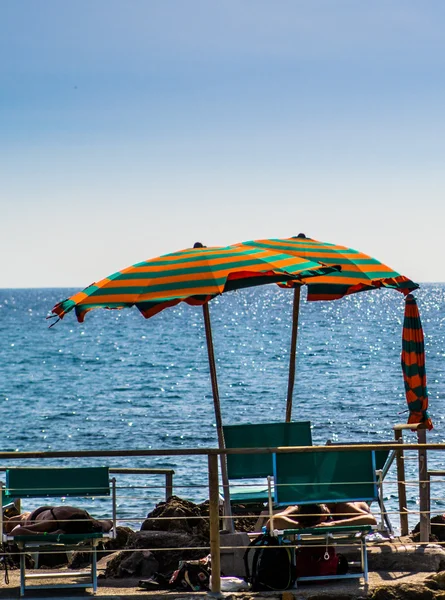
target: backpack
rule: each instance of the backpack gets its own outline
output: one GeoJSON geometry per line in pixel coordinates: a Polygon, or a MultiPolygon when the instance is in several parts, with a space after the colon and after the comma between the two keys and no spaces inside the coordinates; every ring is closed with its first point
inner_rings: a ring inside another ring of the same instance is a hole
{"type": "Polygon", "coordinates": [[[257,536],[248,546],[244,554],[244,562],[246,575],[245,580],[251,584],[252,591],[280,590],[290,589],[295,584],[295,571],[293,563],[293,548],[286,544],[280,544],[278,538],[268,533],[257,536]],[[253,549],[252,567],[250,573],[249,564],[249,554],[253,549]]]}
{"type": "Polygon", "coordinates": [[[201,560],[197,560],[193,561],[180,561],[178,567],[172,575],[168,583],[169,589],[173,589],[185,591],[209,591],[210,587],[210,571],[207,564],[206,564],[201,560]]]}
{"type": "Polygon", "coordinates": [[[348,561],[344,555],[336,553],[335,548],[331,546],[324,547],[307,545],[300,547],[296,550],[295,571],[297,578],[302,577],[327,576],[345,574],[348,570],[348,561]]]}

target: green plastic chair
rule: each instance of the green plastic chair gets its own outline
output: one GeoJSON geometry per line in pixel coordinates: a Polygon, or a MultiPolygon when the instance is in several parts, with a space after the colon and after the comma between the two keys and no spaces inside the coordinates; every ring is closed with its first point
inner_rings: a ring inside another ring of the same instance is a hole
{"type": "MultiPolygon", "coordinates": [[[[279,423],[280,422],[269,423],[229,425],[223,426],[224,435],[226,448],[274,448],[286,446],[312,446],[312,438],[310,420],[301,422],[279,423]]],[[[263,454],[227,454],[228,480],[255,479],[263,479],[273,474],[273,453],[271,451],[263,454]]],[[[237,485],[230,488],[231,504],[264,504],[268,499],[268,490],[267,483],[242,486],[237,485]]]]}
{"type": "Polygon", "coordinates": [[[20,596],[24,595],[26,590],[65,588],[93,588],[93,593],[97,592],[97,543],[104,538],[113,538],[116,534],[116,493],[115,478],[110,480],[108,467],[87,467],[73,468],[56,467],[42,468],[25,467],[6,469],[6,486],[0,486],[2,506],[23,498],[78,498],[111,496],[113,528],[109,533],[99,532],[76,534],[54,534],[50,533],[15,536],[7,535],[3,530],[3,521],[0,517],[0,540],[4,542],[15,542],[20,548],[20,596]],[[91,553],[91,568],[89,573],[69,571],[53,573],[52,577],[82,578],[82,580],[71,583],[56,583],[27,586],[27,581],[31,579],[46,578],[46,574],[26,574],[25,552],[35,553],[42,549],[59,552],[73,549],[80,542],[85,542],[91,553]]]}
{"type": "MultiPolygon", "coordinates": [[[[370,502],[378,500],[378,489],[376,471],[376,457],[374,451],[342,451],[291,453],[278,453],[274,455],[274,504],[281,506],[361,501],[370,502]]],[[[374,528],[370,525],[336,525],[323,527],[300,529],[287,529],[276,533],[281,541],[285,538],[292,538],[296,540],[296,545],[305,544],[332,545],[334,541],[345,540],[349,544],[360,544],[361,571],[357,573],[336,574],[327,576],[314,575],[297,577],[297,581],[311,581],[329,579],[363,578],[368,582],[368,566],[366,542],[366,535],[374,528]]]]}

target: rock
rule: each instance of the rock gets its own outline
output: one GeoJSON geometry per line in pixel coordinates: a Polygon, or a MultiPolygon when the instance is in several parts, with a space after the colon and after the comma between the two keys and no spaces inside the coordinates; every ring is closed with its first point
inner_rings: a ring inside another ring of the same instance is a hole
{"type": "Polygon", "coordinates": [[[123,557],[118,567],[118,576],[121,577],[140,577],[139,576],[148,578],[154,575],[159,569],[159,564],[152,552],[145,550],[131,553],[123,557]]]}
{"type": "MultiPolygon", "coordinates": [[[[97,556],[98,560],[112,553],[116,550],[121,550],[128,546],[130,539],[135,533],[133,530],[127,527],[116,527],[116,538],[106,538],[98,544],[97,556]]],[[[91,551],[83,551],[80,549],[74,553],[68,563],[68,568],[78,570],[76,569],[87,567],[90,563],[91,555],[91,551]]],[[[79,548],[88,545],[85,541],[79,545],[79,548]]]]}
{"type": "MultiPolygon", "coordinates": [[[[208,555],[208,541],[201,537],[191,535],[185,532],[159,531],[142,531],[136,533],[132,536],[128,545],[124,552],[120,553],[108,563],[105,573],[105,577],[122,577],[121,570],[121,563],[134,554],[144,556],[144,552],[147,551],[154,555],[158,564],[158,572],[168,577],[177,567],[180,560],[196,560],[204,557],[208,555]],[[170,550],[162,550],[167,547],[170,550]],[[128,551],[134,548],[134,552],[128,551]]],[[[145,558],[141,563],[136,556],[133,560],[139,565],[142,570],[146,567],[142,564],[145,558]]],[[[148,557],[150,561],[152,557],[148,557]]]]}
{"type": "MultiPolygon", "coordinates": [[[[20,569],[20,550],[16,543],[11,542],[7,542],[4,546],[4,550],[5,554],[0,560],[0,571],[5,570],[5,561],[8,569],[20,569]]],[[[25,554],[25,563],[27,569],[31,569],[35,568],[35,562],[30,554],[25,554]]]]}
{"type": "MultiPolygon", "coordinates": [[[[431,521],[430,541],[437,541],[441,542],[445,541],[445,515],[437,515],[432,517],[430,523],[431,521]]],[[[412,541],[419,541],[420,535],[420,521],[415,527],[411,533],[412,541]]]]}
{"type": "Polygon", "coordinates": [[[209,538],[209,524],[208,519],[203,518],[200,507],[192,502],[182,499],[176,496],[171,496],[167,501],[157,504],[154,510],[148,514],[146,519],[142,524],[141,531],[169,531],[184,532],[209,538]]]}
{"type": "Polygon", "coordinates": [[[439,597],[431,590],[420,584],[401,583],[396,586],[391,585],[378,587],[370,596],[370,600],[439,600],[439,597]]]}
{"type": "Polygon", "coordinates": [[[425,584],[428,588],[436,590],[445,590],[445,571],[442,571],[429,576],[425,579],[425,584]]]}
{"type": "MultiPolygon", "coordinates": [[[[157,504],[154,510],[148,514],[146,519],[141,526],[142,531],[148,530],[171,531],[184,531],[209,538],[209,501],[198,504],[182,499],[176,496],[172,496],[167,501],[157,504]]],[[[265,507],[261,504],[254,505],[233,505],[232,510],[235,528],[238,532],[247,532],[254,531],[255,525],[261,512],[265,507]]],[[[220,522],[220,529],[225,529],[222,518],[220,522]]],[[[222,507],[220,507],[220,516],[222,517],[222,507]]]]}
{"type": "Polygon", "coordinates": [[[42,546],[37,553],[31,553],[32,558],[34,559],[34,568],[55,568],[64,566],[69,563],[69,555],[65,552],[54,552],[54,548],[48,547],[46,548],[42,546]]]}
{"type": "Polygon", "coordinates": [[[103,578],[104,576],[103,572],[105,571],[109,562],[116,558],[121,553],[118,551],[113,552],[113,553],[103,557],[97,561],[97,563],[98,577],[103,578]]]}
{"type": "Polygon", "coordinates": [[[104,547],[107,551],[111,550],[122,549],[127,546],[130,540],[135,533],[131,528],[118,526],[116,529],[116,537],[114,538],[108,539],[103,542],[104,547]]]}
{"type": "Polygon", "coordinates": [[[445,569],[445,551],[441,548],[437,546],[429,546],[403,545],[388,543],[368,546],[368,559],[369,569],[373,571],[398,571],[415,573],[422,572],[437,572],[445,569]]]}
{"type": "MultiPolygon", "coordinates": [[[[251,532],[255,531],[255,526],[261,513],[264,509],[264,503],[258,503],[254,504],[249,504],[245,505],[241,504],[232,504],[232,513],[235,529],[238,532],[251,532]]],[[[208,519],[209,515],[209,501],[207,501],[198,505],[202,516],[208,519]]],[[[224,524],[221,519],[220,525],[220,529],[225,529],[224,524]]],[[[222,516],[223,512],[221,506],[220,511],[220,516],[222,516]]]]}

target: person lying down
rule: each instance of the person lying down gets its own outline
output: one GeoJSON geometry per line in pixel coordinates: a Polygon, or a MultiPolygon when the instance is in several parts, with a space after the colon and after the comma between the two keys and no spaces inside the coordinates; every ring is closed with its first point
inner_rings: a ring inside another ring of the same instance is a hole
{"type": "Polygon", "coordinates": [[[113,524],[111,520],[99,520],[95,519],[85,510],[70,506],[42,506],[31,512],[26,512],[6,518],[5,516],[3,527],[6,534],[15,536],[46,533],[65,534],[104,532],[109,532],[112,528],[113,524]]]}
{"type": "MultiPolygon", "coordinates": [[[[284,509],[274,510],[273,525],[274,529],[283,529],[304,528],[322,526],[357,525],[376,525],[377,521],[366,502],[338,502],[340,503],[320,504],[294,505],[284,509]]],[[[260,530],[264,524],[268,530],[270,528],[269,511],[263,511],[258,520],[256,526],[256,530],[260,530]]]]}

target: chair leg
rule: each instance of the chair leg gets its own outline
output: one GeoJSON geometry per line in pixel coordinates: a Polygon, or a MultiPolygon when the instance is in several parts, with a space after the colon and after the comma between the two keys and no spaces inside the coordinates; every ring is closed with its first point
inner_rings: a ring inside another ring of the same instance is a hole
{"type": "Polygon", "coordinates": [[[363,536],[361,540],[362,563],[363,567],[364,578],[366,585],[368,582],[368,560],[367,553],[366,538],[363,536]]]}
{"type": "Polygon", "coordinates": [[[91,570],[91,571],[93,587],[93,594],[96,594],[97,590],[97,547],[95,543],[93,541],[92,548],[91,570]]]}
{"type": "Polygon", "coordinates": [[[25,554],[25,550],[24,548],[20,548],[20,596],[23,597],[25,593],[25,583],[26,573],[25,574],[26,567],[25,554]]]}

